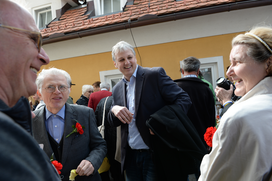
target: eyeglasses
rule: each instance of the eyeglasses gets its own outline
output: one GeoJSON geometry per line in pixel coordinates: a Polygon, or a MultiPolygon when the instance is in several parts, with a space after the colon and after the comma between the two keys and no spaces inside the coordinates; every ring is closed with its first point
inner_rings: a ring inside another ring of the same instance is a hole
{"type": "Polygon", "coordinates": [[[43,88],[49,93],[55,92],[57,86],[57,88],[60,92],[66,92],[67,91],[69,87],[63,85],[55,86],[51,85],[47,86],[49,87],[43,88]]]}
{"type": "Polygon", "coordinates": [[[93,93],[93,91],[88,91],[89,93],[93,93]]]}
{"type": "Polygon", "coordinates": [[[10,26],[8,26],[0,24],[0,27],[5,28],[12,30],[17,31],[20,33],[28,34],[30,39],[32,39],[35,43],[36,46],[38,50],[39,53],[42,45],[42,36],[40,32],[32,31],[23,29],[10,26]]]}

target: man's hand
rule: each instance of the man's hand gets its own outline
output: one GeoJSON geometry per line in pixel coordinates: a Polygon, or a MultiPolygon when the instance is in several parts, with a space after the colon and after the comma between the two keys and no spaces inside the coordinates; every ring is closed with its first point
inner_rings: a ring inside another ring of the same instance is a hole
{"type": "Polygon", "coordinates": [[[233,92],[233,85],[230,85],[230,89],[228,90],[226,90],[223,88],[216,86],[215,92],[216,94],[216,96],[219,102],[223,105],[225,102],[230,101],[231,101],[232,96],[233,92]]]}
{"type": "Polygon", "coordinates": [[[76,170],[76,173],[80,176],[87,176],[91,175],[94,171],[94,168],[91,162],[87,160],[82,160],[80,164],[78,166],[76,170]]]}
{"type": "Polygon", "coordinates": [[[126,123],[128,124],[132,121],[133,117],[133,115],[126,107],[118,106],[114,106],[111,111],[112,111],[117,118],[123,123],[126,124],[126,123]]]}

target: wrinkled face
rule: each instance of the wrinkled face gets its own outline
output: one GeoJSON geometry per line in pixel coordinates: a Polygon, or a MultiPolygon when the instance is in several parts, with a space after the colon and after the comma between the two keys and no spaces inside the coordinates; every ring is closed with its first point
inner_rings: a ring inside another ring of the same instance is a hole
{"type": "Polygon", "coordinates": [[[243,96],[262,80],[266,75],[265,67],[265,63],[259,63],[254,60],[246,54],[248,47],[245,45],[235,45],[232,49],[230,55],[231,66],[229,68],[227,72],[227,76],[231,77],[233,80],[236,86],[235,95],[239,96],[243,96]]]}
{"type": "Polygon", "coordinates": [[[85,97],[89,98],[92,92],[93,92],[91,88],[87,90],[84,94],[85,97]]]}
{"type": "MultiPolygon", "coordinates": [[[[39,53],[36,45],[36,41],[34,38],[34,34],[29,33],[26,31],[19,31],[13,30],[8,28],[0,27],[0,53],[1,57],[0,60],[1,81],[7,81],[6,86],[11,89],[7,93],[12,95],[13,102],[18,100],[22,96],[27,97],[36,93],[37,89],[35,82],[37,75],[37,71],[39,71],[41,66],[49,63],[49,59],[42,47],[39,53]]],[[[2,22],[0,22],[3,25],[10,26],[26,30],[40,32],[36,25],[31,15],[24,10],[12,5],[13,10],[5,11],[0,10],[2,14],[2,22]]]]}
{"type": "Polygon", "coordinates": [[[132,51],[130,50],[125,50],[127,51],[119,52],[116,54],[115,55],[115,60],[114,64],[116,68],[118,68],[121,73],[122,71],[122,73],[126,79],[126,80],[130,80],[130,78],[133,74],[137,66],[137,60],[132,51]]]}
{"type": "Polygon", "coordinates": [[[64,105],[68,99],[69,97],[70,89],[67,83],[67,81],[64,75],[49,75],[45,77],[43,82],[42,89],[41,97],[46,105],[46,107],[51,113],[55,114],[59,112],[59,111],[64,105]],[[56,87],[54,92],[50,92],[49,93],[48,88],[52,86],[56,87]],[[64,86],[68,88],[64,91],[62,93],[59,89],[60,86],[64,86]]]}

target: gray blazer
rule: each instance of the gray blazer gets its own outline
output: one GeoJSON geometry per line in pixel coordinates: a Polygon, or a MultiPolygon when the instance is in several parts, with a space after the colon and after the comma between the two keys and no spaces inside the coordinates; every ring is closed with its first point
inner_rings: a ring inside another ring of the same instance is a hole
{"type": "MultiPolygon", "coordinates": [[[[72,169],[76,169],[82,160],[87,160],[91,162],[95,170],[93,174],[87,177],[76,176],[76,181],[97,181],[101,180],[98,172],[97,171],[102,163],[107,151],[106,148],[106,144],[104,140],[99,133],[96,125],[96,121],[93,109],[85,106],[66,104],[65,115],[65,120],[63,142],[62,158],[61,158],[63,167],[61,171],[61,176],[63,181],[68,181],[69,179],[70,172],[72,169]],[[84,133],[81,135],[74,133],[67,138],[65,137],[73,130],[72,125],[76,124],[76,119],[84,128],[84,133]]],[[[34,112],[36,116],[32,121],[32,125],[33,135],[37,142],[44,145],[43,149],[50,158],[53,152],[49,140],[45,125],[45,108],[35,110],[34,112]]]]}

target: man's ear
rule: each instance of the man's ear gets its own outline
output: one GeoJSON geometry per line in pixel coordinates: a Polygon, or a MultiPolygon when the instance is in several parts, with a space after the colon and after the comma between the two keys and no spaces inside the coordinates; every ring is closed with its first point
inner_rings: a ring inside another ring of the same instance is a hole
{"type": "Polygon", "coordinates": [[[117,67],[118,69],[116,62],[114,60],[113,63],[116,69],[117,67]]]}
{"type": "Polygon", "coordinates": [[[41,100],[43,100],[42,97],[42,96],[39,90],[37,90],[37,94],[41,100]]]}
{"type": "Polygon", "coordinates": [[[198,77],[199,75],[199,73],[200,69],[198,69],[197,74],[198,77]]]}
{"type": "Polygon", "coordinates": [[[181,69],[181,72],[184,76],[184,71],[185,70],[181,69]]]}

